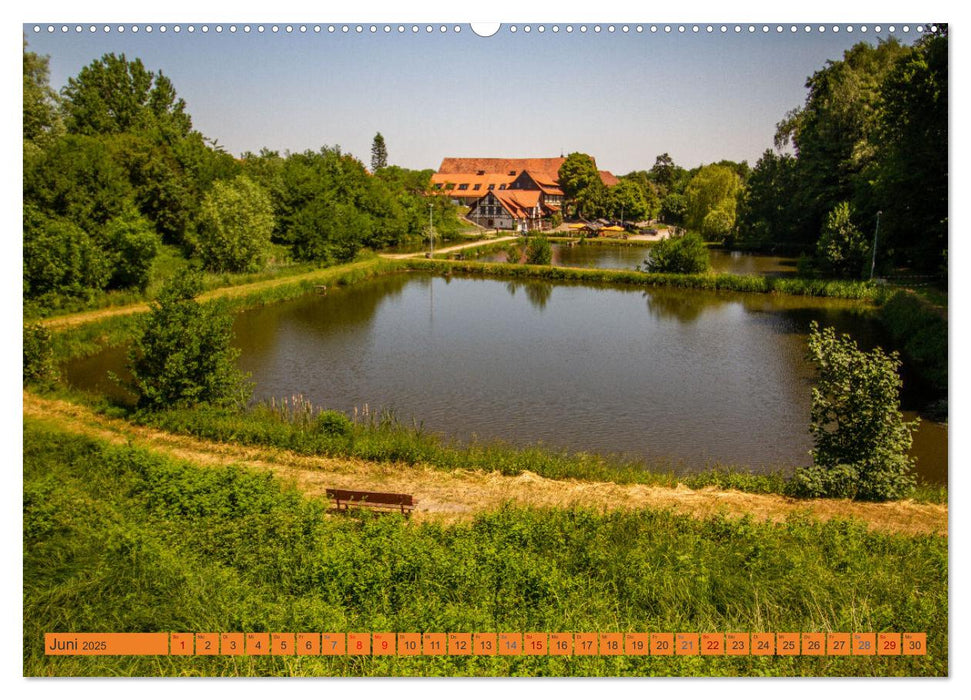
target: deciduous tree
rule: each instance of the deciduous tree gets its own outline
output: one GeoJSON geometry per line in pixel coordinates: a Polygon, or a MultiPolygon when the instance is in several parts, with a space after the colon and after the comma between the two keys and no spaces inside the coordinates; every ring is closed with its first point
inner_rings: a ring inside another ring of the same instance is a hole
{"type": "Polygon", "coordinates": [[[256,271],[263,267],[269,248],[274,222],[272,206],[269,197],[260,187],[245,176],[240,176],[231,181],[217,181],[203,202],[198,227],[198,246],[200,255],[206,267],[212,270],[233,272],[256,271]]]}
{"type": "Polygon", "coordinates": [[[900,361],[896,353],[886,354],[879,347],[870,352],[861,351],[848,335],[837,336],[832,328],[820,329],[813,321],[808,342],[808,357],[816,366],[818,375],[812,393],[810,428],[814,443],[812,467],[799,470],[794,480],[793,489],[802,496],[847,497],[863,500],[880,501],[905,497],[913,485],[913,460],[907,455],[917,422],[904,422],[900,411],[899,394],[902,384],[899,374],[900,361]]]}

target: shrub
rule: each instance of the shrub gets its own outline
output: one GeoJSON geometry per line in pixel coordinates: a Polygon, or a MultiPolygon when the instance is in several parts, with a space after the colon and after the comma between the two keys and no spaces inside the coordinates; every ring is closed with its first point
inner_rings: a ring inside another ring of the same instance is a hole
{"type": "Polygon", "coordinates": [[[552,247],[548,239],[544,236],[537,236],[530,239],[526,249],[526,263],[533,265],[549,265],[552,260],[552,247]]]}
{"type": "Polygon", "coordinates": [[[848,203],[844,202],[837,205],[828,215],[817,244],[816,254],[822,268],[830,274],[840,276],[858,278],[862,277],[866,261],[870,248],[865,236],[851,221],[852,212],[848,203]]]}
{"type": "Polygon", "coordinates": [[[54,380],[57,374],[54,359],[51,332],[41,324],[24,324],[23,329],[23,383],[54,380]]]}
{"type": "Polygon", "coordinates": [[[808,357],[818,368],[818,378],[812,393],[810,428],[814,442],[813,456],[814,466],[797,472],[793,487],[801,495],[836,497],[851,497],[861,500],[880,501],[905,497],[915,482],[910,474],[914,461],[906,454],[912,443],[911,433],[917,422],[905,423],[899,409],[899,393],[902,383],[898,373],[900,362],[896,353],[886,354],[879,347],[868,353],[860,350],[848,335],[837,336],[832,328],[819,329],[813,321],[809,338],[808,357]]]}
{"type": "Polygon", "coordinates": [[[163,288],[151,311],[142,322],[141,333],[135,340],[129,354],[129,362],[140,407],[152,410],[205,403],[215,405],[230,405],[245,402],[251,389],[235,364],[239,351],[231,346],[233,318],[221,303],[199,304],[194,298],[202,289],[201,274],[193,270],[183,270],[163,288]]]}
{"type": "Polygon", "coordinates": [[[903,354],[910,359],[922,376],[934,385],[938,391],[946,392],[948,381],[948,323],[944,313],[934,308],[932,304],[911,292],[899,290],[879,310],[880,319],[890,332],[896,343],[901,344],[903,354]]]}
{"type": "Polygon", "coordinates": [[[709,253],[701,236],[695,233],[689,233],[679,237],[670,237],[662,240],[652,246],[648,258],[643,262],[648,272],[678,273],[689,274],[706,272],[709,267],[709,253]]]}

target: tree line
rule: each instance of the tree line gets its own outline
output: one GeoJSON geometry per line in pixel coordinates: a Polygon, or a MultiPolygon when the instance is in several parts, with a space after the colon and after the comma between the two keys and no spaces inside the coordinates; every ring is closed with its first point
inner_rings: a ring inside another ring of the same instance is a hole
{"type": "Polygon", "coordinates": [[[574,214],[582,218],[657,219],[735,248],[805,254],[808,269],[838,277],[867,277],[874,261],[878,272],[902,267],[931,274],[946,271],[948,242],[947,184],[948,48],[947,26],[907,47],[891,38],[874,45],[859,43],[807,79],[805,103],[786,114],[777,126],[773,149],[766,150],[754,166],[725,160],[689,170],[677,165],[667,153],[658,156],[652,169],[628,172],[615,187],[604,186],[592,158],[582,153],[571,153],[560,170],[560,182],[574,214]],[[875,259],[872,241],[878,239],[875,259]]]}
{"type": "Polygon", "coordinates": [[[23,54],[23,182],[24,300],[42,309],[90,300],[103,291],[121,289],[145,291],[161,251],[214,272],[254,272],[289,260],[329,264],[350,260],[363,248],[380,249],[426,236],[431,204],[437,236],[456,232],[460,226],[455,208],[444,197],[427,197],[432,170],[414,171],[388,165],[383,137],[379,139],[378,168],[370,173],[359,160],[331,145],[297,154],[264,150],[235,157],[194,128],[185,103],[167,76],[123,55],[107,54],[84,67],[58,94],[49,85],[48,58],[29,51],[25,39],[23,54]]]}

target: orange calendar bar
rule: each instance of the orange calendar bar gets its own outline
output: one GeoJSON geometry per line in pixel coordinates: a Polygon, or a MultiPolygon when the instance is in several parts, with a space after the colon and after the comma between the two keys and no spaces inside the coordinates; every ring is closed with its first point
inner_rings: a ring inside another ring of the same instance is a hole
{"type": "Polygon", "coordinates": [[[421,633],[398,633],[398,655],[403,656],[420,656],[422,645],[421,633]]]}
{"type": "Polygon", "coordinates": [[[473,645],[472,634],[468,633],[450,633],[448,636],[448,653],[451,655],[471,655],[473,652],[473,645]]]}
{"type": "Polygon", "coordinates": [[[573,655],[573,635],[569,633],[551,633],[549,641],[549,651],[550,655],[573,655]]]}
{"type": "Polygon", "coordinates": [[[923,632],[886,632],[874,633],[816,632],[640,633],[636,632],[572,633],[567,632],[437,633],[354,632],[350,633],[195,633],[174,632],[164,633],[47,633],[44,637],[46,655],[156,655],[345,656],[438,656],[442,655],[565,656],[659,656],[682,655],[715,656],[798,656],[902,656],[927,655],[927,634],[923,632]]]}
{"type": "Polygon", "coordinates": [[[194,655],[194,634],[190,633],[172,633],[170,637],[170,653],[173,655],[183,655],[187,656],[194,655]]]}
{"type": "Polygon", "coordinates": [[[624,635],[624,651],[626,655],[648,655],[650,651],[649,636],[647,633],[628,633],[624,635]]]}
{"type": "Polygon", "coordinates": [[[373,655],[377,656],[382,655],[396,655],[396,633],[373,633],[373,655]]]}
{"type": "Polygon", "coordinates": [[[676,648],[675,653],[678,655],[697,655],[699,652],[699,635],[695,633],[677,633],[675,637],[676,648]]]}
{"type": "Polygon", "coordinates": [[[219,652],[223,655],[242,655],[244,652],[245,639],[243,633],[224,633],[220,635],[221,651],[219,652]]]}
{"type": "Polygon", "coordinates": [[[474,654],[479,655],[496,655],[498,652],[498,635],[493,633],[476,633],[473,636],[474,654]]]}
{"type": "Polygon", "coordinates": [[[668,655],[674,655],[675,651],[675,636],[671,633],[653,633],[650,635],[651,655],[665,656],[668,655]]]}
{"type": "Polygon", "coordinates": [[[44,643],[45,655],[169,655],[169,633],[46,633],[44,643]]]}
{"type": "Polygon", "coordinates": [[[297,655],[312,655],[316,656],[321,654],[321,635],[318,633],[298,633],[296,636],[296,651],[297,655]]]}
{"type": "Polygon", "coordinates": [[[726,634],[725,653],[733,656],[746,655],[750,655],[750,638],[748,633],[731,632],[726,634]]]}
{"type": "Polygon", "coordinates": [[[522,654],[523,646],[523,635],[520,633],[499,633],[499,655],[518,655],[522,654]]]}
{"type": "Polygon", "coordinates": [[[334,655],[341,656],[346,654],[346,638],[344,633],[323,633],[321,637],[321,655],[334,655]]]}
{"type": "Polygon", "coordinates": [[[802,633],[802,655],[824,655],[826,652],[826,642],[824,633],[802,633]]]}
{"type": "Polygon", "coordinates": [[[724,635],[719,633],[703,633],[701,636],[701,642],[700,647],[702,655],[725,655],[725,644],[724,635]]]}
{"type": "Polygon", "coordinates": [[[827,648],[826,653],[833,656],[840,655],[849,655],[851,646],[851,635],[847,633],[829,633],[827,636],[827,648]]]}
{"type": "Polygon", "coordinates": [[[196,655],[218,655],[219,651],[219,635],[215,633],[195,633],[195,639],[196,655]]]}

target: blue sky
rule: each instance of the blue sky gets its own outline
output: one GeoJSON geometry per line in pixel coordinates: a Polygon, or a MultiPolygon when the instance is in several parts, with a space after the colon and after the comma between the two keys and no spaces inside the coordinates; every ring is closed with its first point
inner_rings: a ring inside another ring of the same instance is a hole
{"type": "MultiPolygon", "coordinates": [[[[85,65],[107,52],[124,53],[169,76],[188,105],[195,127],[234,154],[262,148],[297,151],[335,144],[368,162],[371,139],[378,130],[386,137],[390,162],[409,168],[435,168],[444,156],[552,156],[579,150],[595,156],[600,167],[619,173],[651,167],[657,154],[668,151],[677,162],[688,167],[725,158],[753,162],[771,145],[776,122],[804,100],[806,77],[858,41],[876,42],[875,29],[833,32],[831,23],[825,32],[777,31],[735,31],[692,31],[636,29],[595,32],[591,23],[583,34],[576,23],[573,33],[532,24],[528,34],[521,23],[514,34],[507,23],[494,37],[478,37],[465,25],[447,25],[448,32],[405,31],[377,32],[334,31],[308,32],[250,33],[224,31],[186,32],[138,31],[84,32],[34,32],[32,23],[23,27],[31,50],[50,56],[51,84],[58,89],[85,65]]],[[[906,35],[898,24],[896,36],[907,44],[917,37],[914,25],[906,35]]]]}

